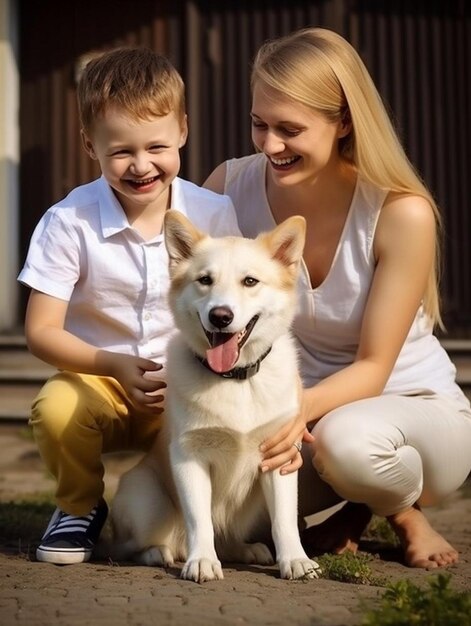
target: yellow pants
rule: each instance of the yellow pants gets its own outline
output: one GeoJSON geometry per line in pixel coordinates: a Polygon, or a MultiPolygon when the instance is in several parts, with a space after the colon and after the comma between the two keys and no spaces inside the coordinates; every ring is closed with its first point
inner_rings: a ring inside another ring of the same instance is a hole
{"type": "Polygon", "coordinates": [[[56,500],[58,505],[64,512],[75,515],[86,515],[97,503],[104,491],[102,453],[127,450],[149,450],[161,425],[161,416],[136,411],[121,385],[115,379],[67,372],[61,372],[48,380],[33,402],[30,422],[42,458],[48,469],[57,480],[56,500]]]}

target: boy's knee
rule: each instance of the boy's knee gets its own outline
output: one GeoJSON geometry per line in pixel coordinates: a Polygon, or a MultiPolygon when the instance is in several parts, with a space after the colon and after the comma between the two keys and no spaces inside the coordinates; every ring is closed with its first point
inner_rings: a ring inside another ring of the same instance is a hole
{"type": "Polygon", "coordinates": [[[31,417],[30,422],[35,432],[39,429],[46,430],[51,436],[59,436],[71,421],[75,421],[87,414],[87,403],[85,399],[84,384],[80,377],[74,373],[63,372],[49,379],[33,402],[31,410],[31,417]]]}

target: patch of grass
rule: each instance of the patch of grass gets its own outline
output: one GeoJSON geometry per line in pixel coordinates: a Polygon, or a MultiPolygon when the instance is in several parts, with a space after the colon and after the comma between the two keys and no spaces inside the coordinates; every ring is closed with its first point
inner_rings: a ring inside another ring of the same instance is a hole
{"type": "Polygon", "coordinates": [[[51,498],[47,493],[34,500],[26,500],[6,502],[0,502],[0,542],[3,544],[10,544],[15,543],[26,545],[39,541],[55,508],[51,498]]]}
{"type": "Polygon", "coordinates": [[[379,607],[368,611],[361,622],[362,626],[471,626],[471,593],[454,591],[449,587],[451,576],[447,574],[440,574],[428,581],[429,588],[423,589],[406,579],[390,585],[383,595],[379,607]]]}
{"type": "Polygon", "coordinates": [[[341,555],[325,554],[316,558],[322,570],[321,577],[342,582],[364,585],[376,585],[381,586],[385,584],[385,580],[375,576],[369,564],[373,559],[372,555],[360,553],[354,554],[351,552],[347,551],[341,555]]]}
{"type": "Polygon", "coordinates": [[[363,535],[364,538],[378,542],[385,543],[395,546],[401,545],[397,536],[389,523],[385,518],[374,515],[371,520],[363,535]]]}

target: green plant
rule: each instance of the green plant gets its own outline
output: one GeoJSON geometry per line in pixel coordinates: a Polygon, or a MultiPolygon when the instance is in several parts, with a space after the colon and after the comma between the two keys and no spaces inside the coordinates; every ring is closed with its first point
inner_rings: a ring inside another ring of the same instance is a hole
{"type": "Polygon", "coordinates": [[[367,612],[362,622],[362,626],[471,626],[471,593],[454,591],[449,587],[451,578],[450,574],[440,574],[428,581],[429,587],[425,589],[420,588],[408,580],[402,580],[389,586],[382,597],[380,606],[367,612]]]}
{"type": "Polygon", "coordinates": [[[4,502],[0,503],[0,541],[4,544],[18,543],[24,546],[32,542],[37,542],[40,538],[55,507],[49,495],[45,495],[33,501],[22,500],[18,501],[4,502]]]}
{"type": "Polygon", "coordinates": [[[340,555],[326,554],[322,555],[316,559],[322,570],[321,577],[342,582],[364,585],[381,585],[385,582],[374,575],[369,564],[373,558],[371,555],[361,553],[353,554],[349,550],[340,555]]]}
{"type": "Polygon", "coordinates": [[[390,544],[394,546],[399,545],[399,540],[397,536],[388,521],[384,518],[374,515],[371,520],[363,536],[364,538],[384,543],[390,544]]]}

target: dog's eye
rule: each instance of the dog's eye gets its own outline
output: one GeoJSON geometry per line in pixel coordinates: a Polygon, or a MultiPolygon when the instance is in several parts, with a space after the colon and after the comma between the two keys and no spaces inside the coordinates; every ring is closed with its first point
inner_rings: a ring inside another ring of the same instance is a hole
{"type": "Polygon", "coordinates": [[[243,285],[247,287],[252,287],[259,283],[259,282],[257,279],[250,276],[246,276],[243,281],[243,285]]]}
{"type": "Polygon", "coordinates": [[[198,278],[197,281],[198,282],[203,285],[211,285],[213,284],[213,280],[211,276],[209,275],[203,275],[198,278]]]}

